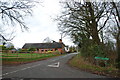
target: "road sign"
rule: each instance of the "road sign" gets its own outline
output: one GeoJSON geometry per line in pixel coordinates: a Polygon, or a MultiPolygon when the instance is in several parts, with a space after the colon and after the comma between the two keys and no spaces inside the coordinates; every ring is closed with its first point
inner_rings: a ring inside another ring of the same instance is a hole
{"type": "Polygon", "coordinates": [[[109,60],[109,58],[97,57],[94,58],[96,59],[105,60],[109,60]]]}

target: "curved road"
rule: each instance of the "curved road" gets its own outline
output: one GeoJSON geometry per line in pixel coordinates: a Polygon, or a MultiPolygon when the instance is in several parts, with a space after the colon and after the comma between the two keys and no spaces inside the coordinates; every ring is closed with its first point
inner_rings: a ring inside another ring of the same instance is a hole
{"type": "Polygon", "coordinates": [[[79,70],[75,69],[71,67],[70,67],[66,64],[69,59],[73,56],[77,54],[76,53],[72,53],[70,54],[65,55],[57,57],[56,57],[49,59],[41,61],[34,62],[32,63],[24,64],[17,66],[3,66],[2,77],[5,78],[103,78],[106,76],[101,76],[94,74],[93,74],[79,70]]]}

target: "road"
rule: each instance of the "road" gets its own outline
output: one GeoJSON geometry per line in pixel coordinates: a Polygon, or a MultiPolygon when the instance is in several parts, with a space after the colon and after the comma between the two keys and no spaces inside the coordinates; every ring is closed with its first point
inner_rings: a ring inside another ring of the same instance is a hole
{"type": "Polygon", "coordinates": [[[34,62],[26,64],[24,64],[17,66],[3,66],[2,71],[3,69],[2,73],[2,77],[5,78],[103,78],[106,76],[101,76],[94,74],[90,74],[92,73],[82,71],[77,69],[75,69],[66,64],[69,59],[73,56],[77,54],[76,53],[72,53],[70,54],[69,54],[61,56],[56,57],[41,61],[34,62]]]}

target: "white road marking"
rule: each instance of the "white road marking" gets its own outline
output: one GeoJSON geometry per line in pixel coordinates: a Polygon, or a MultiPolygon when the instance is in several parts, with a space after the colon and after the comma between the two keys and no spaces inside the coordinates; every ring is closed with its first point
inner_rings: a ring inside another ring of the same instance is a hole
{"type": "Polygon", "coordinates": [[[22,69],[10,72],[0,75],[1,78],[3,75],[6,75],[18,72],[18,71],[22,71],[27,69],[39,66],[40,64],[36,65],[30,67],[22,68],[22,69]]]}
{"type": "Polygon", "coordinates": [[[3,76],[1,75],[0,75],[1,78],[3,76]]]}
{"type": "Polygon", "coordinates": [[[13,73],[20,71],[21,70],[17,70],[15,71],[10,72],[3,74],[2,75],[2,76],[7,75],[13,73]]]}
{"type": "Polygon", "coordinates": [[[2,75],[0,75],[0,80],[2,79],[2,75]]]}
{"type": "Polygon", "coordinates": [[[50,65],[47,66],[51,67],[59,67],[60,66],[60,62],[56,62],[58,63],[54,63],[50,65]]]}
{"type": "Polygon", "coordinates": [[[29,68],[24,68],[20,70],[25,70],[29,68]]]}

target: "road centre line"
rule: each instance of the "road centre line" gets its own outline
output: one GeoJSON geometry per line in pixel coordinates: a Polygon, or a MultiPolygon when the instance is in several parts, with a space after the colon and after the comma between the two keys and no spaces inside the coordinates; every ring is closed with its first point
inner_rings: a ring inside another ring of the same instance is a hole
{"type": "Polygon", "coordinates": [[[0,77],[3,77],[1,76],[6,75],[18,72],[18,71],[22,71],[27,69],[39,66],[41,64],[37,64],[39,65],[35,65],[30,67],[23,68],[19,70],[17,70],[10,72],[0,75],[0,77]]]}

